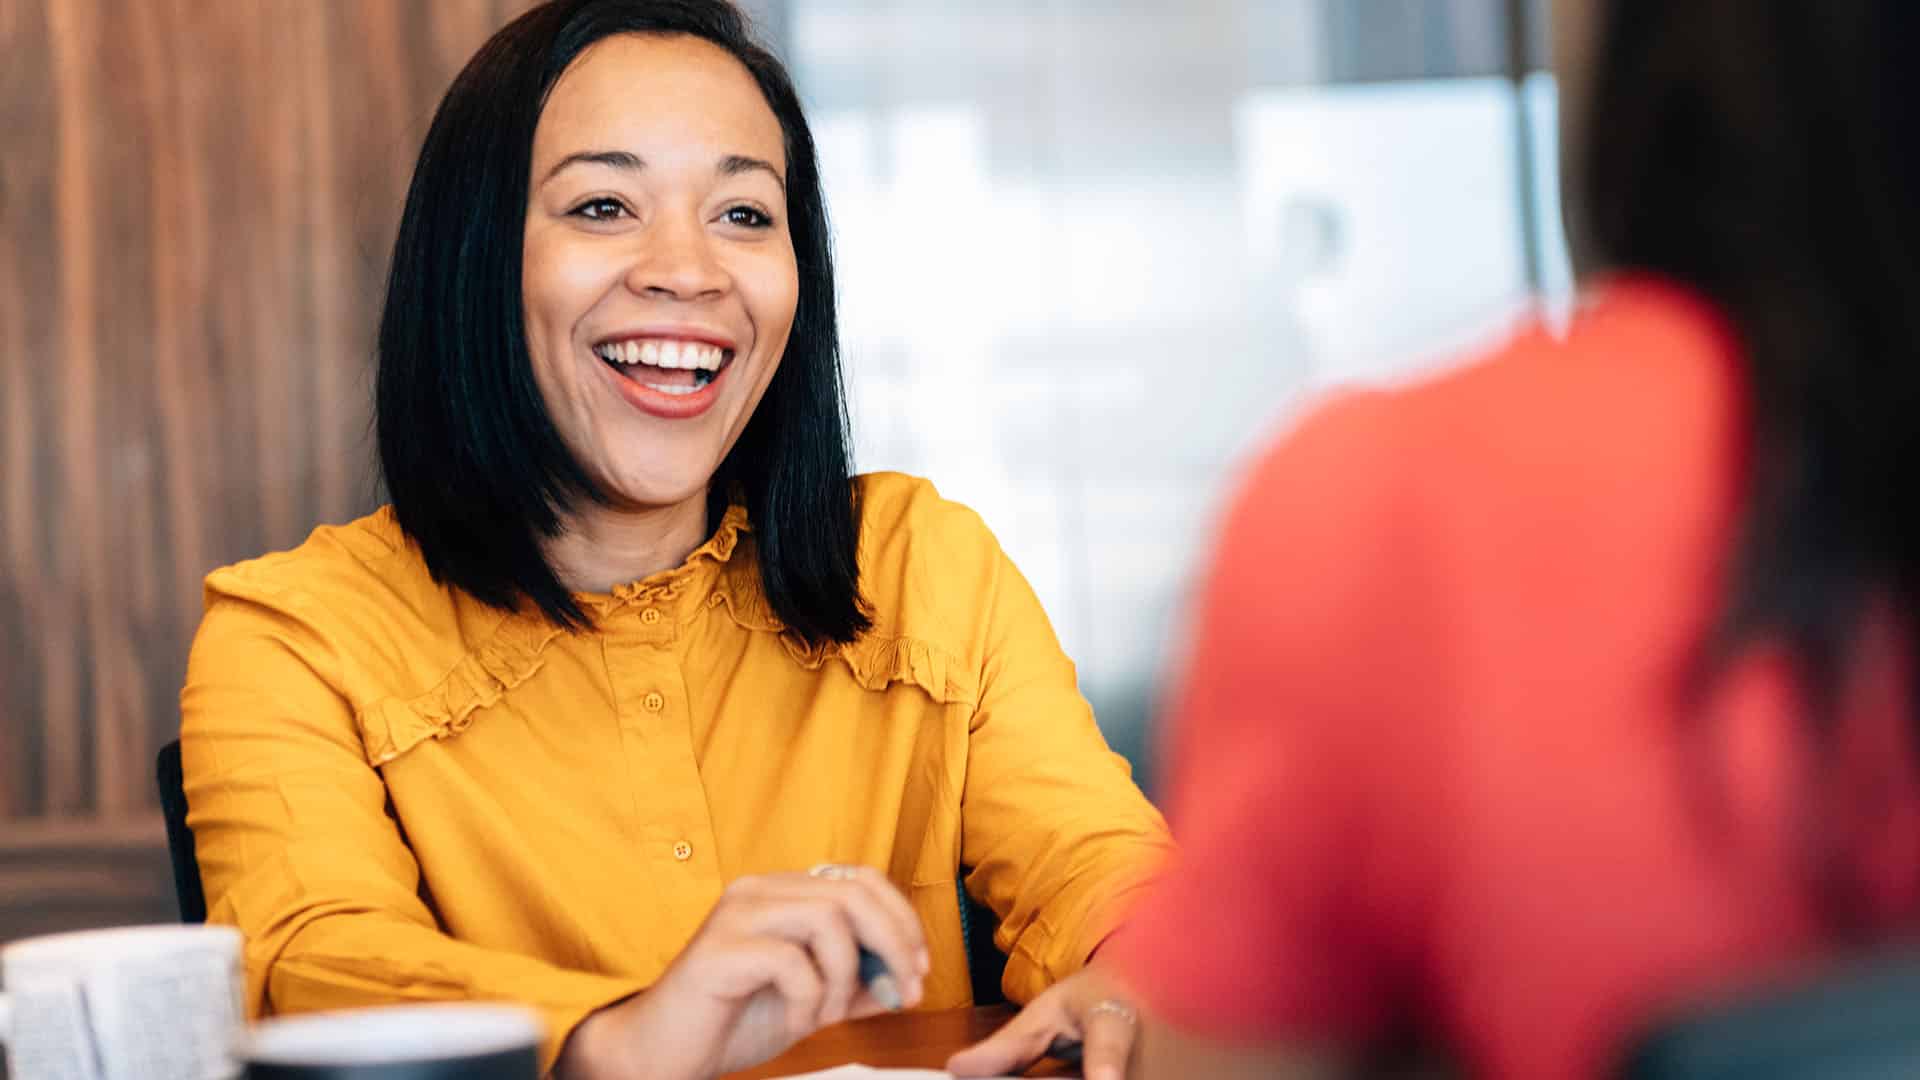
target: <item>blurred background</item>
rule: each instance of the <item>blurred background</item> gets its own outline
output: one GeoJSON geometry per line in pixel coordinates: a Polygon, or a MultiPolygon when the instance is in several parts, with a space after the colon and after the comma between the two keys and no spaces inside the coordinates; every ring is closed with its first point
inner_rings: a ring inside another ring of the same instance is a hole
{"type": "MultiPolygon", "coordinates": [[[[1248,451],[1329,386],[1418,376],[1538,306],[1564,311],[1571,290],[1559,225],[1544,0],[758,0],[748,5],[797,78],[819,141],[838,241],[846,354],[859,468],[913,471],[980,511],[1041,594],[1111,740],[1153,784],[1150,715],[1178,659],[1184,600],[1215,511],[1248,451]]],[[[475,46],[528,4],[510,0],[0,0],[0,936],[175,916],[152,778],[153,753],[177,731],[177,692],[208,569],[300,541],[315,524],[348,520],[379,504],[368,422],[373,329],[387,253],[414,154],[438,96],[475,46]]]]}

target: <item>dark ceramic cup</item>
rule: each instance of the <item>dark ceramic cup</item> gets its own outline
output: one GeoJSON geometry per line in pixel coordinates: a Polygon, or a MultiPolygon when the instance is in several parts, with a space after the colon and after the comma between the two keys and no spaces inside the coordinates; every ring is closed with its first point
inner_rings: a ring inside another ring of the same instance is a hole
{"type": "Polygon", "coordinates": [[[308,1014],[265,1021],[251,1030],[240,1049],[249,1080],[538,1080],[542,1026],[537,1014],[515,1006],[476,1003],[408,1005],[308,1014]]]}

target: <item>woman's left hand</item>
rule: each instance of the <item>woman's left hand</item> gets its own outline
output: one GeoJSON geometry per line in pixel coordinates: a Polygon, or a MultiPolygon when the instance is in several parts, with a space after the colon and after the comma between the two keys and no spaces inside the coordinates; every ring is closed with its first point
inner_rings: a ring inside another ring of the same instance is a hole
{"type": "Polygon", "coordinates": [[[1082,1043],[1082,1069],[1085,1080],[1122,1080],[1127,1075],[1136,1040],[1138,1023],[1135,1008],[1118,981],[1093,965],[1045,990],[995,1035],[951,1057],[945,1068],[958,1077],[1018,1075],[1046,1055],[1047,1048],[1059,1037],[1082,1043]]]}

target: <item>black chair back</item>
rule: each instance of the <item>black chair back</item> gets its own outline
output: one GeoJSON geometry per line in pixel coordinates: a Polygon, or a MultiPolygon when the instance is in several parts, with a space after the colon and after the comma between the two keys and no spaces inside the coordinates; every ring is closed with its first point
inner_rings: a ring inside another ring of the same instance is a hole
{"type": "Polygon", "coordinates": [[[1665,1021],[1631,1055],[1624,1074],[1630,1080],[1779,1080],[1809,1076],[1829,1080],[1861,1080],[1920,1076],[1920,951],[1909,948],[1844,966],[1793,986],[1771,989],[1665,1021]]]}
{"type": "Polygon", "coordinates": [[[156,762],[156,776],[165,825],[177,900],[182,921],[186,923],[203,923],[207,915],[206,902],[197,863],[194,838],[187,822],[188,807],[184,791],[180,744],[175,740],[165,745],[159,753],[156,762]]]}
{"type": "Polygon", "coordinates": [[[991,910],[975,901],[966,891],[964,883],[968,868],[962,867],[956,884],[964,946],[967,957],[974,1001],[978,1006],[1005,1002],[1002,981],[1007,958],[993,942],[999,921],[991,910]]]}

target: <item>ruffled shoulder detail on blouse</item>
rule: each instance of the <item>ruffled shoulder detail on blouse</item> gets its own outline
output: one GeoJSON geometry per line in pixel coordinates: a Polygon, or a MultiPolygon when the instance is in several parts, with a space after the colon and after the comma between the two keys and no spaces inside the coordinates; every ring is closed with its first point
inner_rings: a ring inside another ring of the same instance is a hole
{"type": "Polygon", "coordinates": [[[860,589],[874,619],[874,628],[853,643],[809,645],[791,634],[766,599],[753,536],[742,537],[740,554],[723,568],[713,596],[735,623],[747,629],[778,634],[789,656],[805,669],[818,670],[832,662],[844,664],[861,687],[877,692],[897,683],[918,687],[938,703],[976,705],[980,696],[979,663],[968,659],[977,650],[975,629],[984,624],[988,596],[981,567],[997,565],[999,547],[972,512],[942,499],[927,480],[880,472],[855,478],[862,505],[860,589]]]}
{"type": "Polygon", "coordinates": [[[741,546],[740,557],[731,560],[722,570],[716,584],[712,602],[717,606],[723,605],[732,621],[747,629],[778,634],[786,633],[785,624],[774,612],[765,594],[755,539],[748,535],[741,546]]]}
{"type": "Polygon", "coordinates": [[[895,682],[915,685],[941,704],[976,702],[977,686],[968,676],[968,666],[931,639],[888,631],[889,624],[898,623],[890,597],[868,598],[875,611],[876,627],[853,643],[809,645],[790,633],[766,600],[758,563],[750,537],[745,548],[746,556],[728,565],[713,595],[734,622],[746,629],[779,635],[788,654],[799,666],[816,671],[833,660],[846,664],[858,685],[876,692],[895,682]]]}
{"type": "Polygon", "coordinates": [[[790,655],[802,666],[814,671],[835,660],[845,664],[858,684],[869,691],[880,691],[897,682],[918,687],[939,704],[977,705],[978,688],[967,667],[932,641],[911,637],[887,637],[873,631],[851,644],[809,647],[787,634],[781,638],[790,655]]]}
{"type": "MultiPolygon", "coordinates": [[[[356,714],[371,765],[384,765],[432,738],[448,738],[464,731],[478,713],[540,671],[542,654],[565,631],[532,610],[504,618],[488,642],[463,656],[439,682],[418,696],[373,701],[356,714]]],[[[675,569],[612,588],[607,594],[577,594],[573,597],[593,616],[603,620],[624,607],[672,600],[731,561],[747,527],[747,510],[731,506],[712,535],[675,569]]]]}
{"type": "Polygon", "coordinates": [[[493,638],[461,659],[436,686],[412,698],[389,698],[371,703],[356,715],[369,763],[378,766],[391,762],[428,739],[443,739],[460,733],[470,725],[477,711],[492,705],[539,670],[546,647],[564,631],[543,619],[517,615],[506,617],[493,638]]]}
{"type": "MultiPolygon", "coordinates": [[[[388,764],[428,741],[454,737],[542,669],[548,649],[567,632],[531,611],[503,616],[434,581],[385,511],[342,530],[322,530],[299,551],[211,576],[208,594],[247,592],[265,603],[299,613],[337,686],[350,704],[366,757],[375,766],[388,764]],[[360,627],[381,622],[392,632],[368,638],[360,627]],[[429,673],[430,685],[409,677],[429,673]]],[[[704,595],[698,602],[745,629],[777,635],[791,661],[810,671],[842,664],[859,686],[877,693],[891,686],[914,686],[937,703],[977,706],[982,695],[984,632],[1006,558],[976,514],[944,499],[924,479],[875,473],[855,480],[862,505],[861,591],[873,614],[874,628],[853,643],[808,645],[789,633],[766,599],[754,532],[743,507],[730,507],[711,537],[678,567],[580,601],[597,618],[619,617],[623,610],[704,595]]]]}
{"type": "MultiPolygon", "coordinates": [[[[412,697],[378,700],[359,710],[357,717],[367,758],[376,767],[394,760],[429,739],[444,739],[465,731],[480,710],[491,706],[541,669],[545,649],[565,631],[532,611],[505,617],[489,641],[463,656],[434,687],[412,697]]],[[[598,618],[605,618],[627,606],[669,601],[732,559],[746,527],[745,509],[735,506],[724,515],[714,534],[678,567],[614,589],[608,594],[575,594],[584,609],[598,618]]]]}

